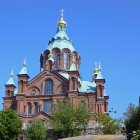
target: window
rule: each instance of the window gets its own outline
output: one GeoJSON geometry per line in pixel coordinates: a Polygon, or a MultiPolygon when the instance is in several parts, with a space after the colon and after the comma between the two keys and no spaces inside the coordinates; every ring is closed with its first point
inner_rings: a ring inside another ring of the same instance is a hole
{"type": "Polygon", "coordinates": [[[34,112],[35,114],[38,113],[38,103],[36,101],[34,104],[34,112]]]}
{"type": "Polygon", "coordinates": [[[32,96],[36,94],[36,90],[32,90],[30,93],[32,96]]]}
{"type": "Polygon", "coordinates": [[[6,92],[8,98],[9,96],[10,98],[10,90],[7,90],[7,94],[6,92]]]}
{"type": "Polygon", "coordinates": [[[21,93],[23,93],[23,88],[24,84],[23,80],[21,80],[21,93]]]}
{"type": "Polygon", "coordinates": [[[32,112],[32,107],[31,103],[28,103],[28,114],[31,114],[32,112]]]}
{"type": "Polygon", "coordinates": [[[68,63],[67,65],[68,59],[67,61],[68,58],[67,53],[64,53],[64,69],[67,69],[68,63]]]}
{"type": "Polygon", "coordinates": [[[86,105],[85,100],[81,100],[81,104],[85,105],[85,103],[86,105]]]}
{"type": "Polygon", "coordinates": [[[49,95],[53,93],[53,81],[51,80],[47,80],[45,83],[45,90],[44,95],[49,95]]]}
{"type": "Polygon", "coordinates": [[[58,67],[58,62],[59,60],[58,55],[60,55],[56,52],[54,56],[55,64],[56,67],[58,67]]]}
{"type": "Polygon", "coordinates": [[[43,109],[43,111],[47,113],[51,113],[52,107],[52,101],[50,100],[44,100],[43,109]]]}

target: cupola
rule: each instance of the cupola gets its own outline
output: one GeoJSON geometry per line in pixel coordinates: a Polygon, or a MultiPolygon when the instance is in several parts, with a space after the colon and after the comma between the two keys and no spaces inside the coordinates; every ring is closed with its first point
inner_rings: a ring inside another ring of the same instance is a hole
{"type": "Polygon", "coordinates": [[[53,38],[49,41],[47,49],[41,54],[40,61],[40,70],[42,71],[48,69],[48,62],[46,61],[52,60],[50,61],[54,63],[53,64],[51,68],[63,72],[65,71],[66,72],[70,70],[79,70],[80,58],[79,54],[76,51],[74,47],[74,45],[70,38],[68,36],[66,30],[67,24],[65,20],[64,19],[64,11],[62,8],[61,12],[61,16],[60,19],[57,23],[57,29],[56,33],[53,38]],[[75,61],[73,64],[73,55],[75,57],[75,61]]]}

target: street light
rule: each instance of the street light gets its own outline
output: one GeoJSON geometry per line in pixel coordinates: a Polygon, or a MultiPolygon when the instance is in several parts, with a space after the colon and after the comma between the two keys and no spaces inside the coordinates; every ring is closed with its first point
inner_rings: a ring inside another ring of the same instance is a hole
{"type": "Polygon", "coordinates": [[[113,113],[113,118],[116,116],[114,116],[117,112],[114,108],[110,108],[112,109],[108,111],[111,113],[113,113]]]}

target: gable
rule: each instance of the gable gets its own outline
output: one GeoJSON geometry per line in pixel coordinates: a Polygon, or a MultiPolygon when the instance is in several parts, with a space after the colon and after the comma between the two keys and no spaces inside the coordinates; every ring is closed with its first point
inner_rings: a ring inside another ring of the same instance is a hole
{"type": "Polygon", "coordinates": [[[29,81],[28,85],[28,89],[26,94],[31,95],[43,95],[44,93],[45,82],[48,80],[52,80],[53,81],[53,85],[54,89],[53,91],[55,94],[64,93],[68,90],[68,79],[67,79],[58,73],[59,72],[53,71],[44,71],[42,72],[35,77],[30,81],[29,81]]]}
{"type": "Polygon", "coordinates": [[[53,119],[54,118],[50,115],[42,111],[41,112],[36,114],[31,118],[35,119],[39,119],[47,122],[49,119],[53,119]]]}

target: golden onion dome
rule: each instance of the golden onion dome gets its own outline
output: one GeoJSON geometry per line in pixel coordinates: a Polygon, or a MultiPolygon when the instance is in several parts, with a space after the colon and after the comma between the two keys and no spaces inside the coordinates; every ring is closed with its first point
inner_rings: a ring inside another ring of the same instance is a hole
{"type": "Polygon", "coordinates": [[[58,20],[57,26],[62,26],[66,27],[67,25],[67,24],[64,20],[60,20],[59,22],[58,20]]]}
{"type": "Polygon", "coordinates": [[[99,65],[98,67],[96,61],[95,63],[95,67],[93,71],[95,72],[93,73],[97,73],[101,72],[101,68],[100,61],[98,65],[99,65]]]}
{"type": "Polygon", "coordinates": [[[100,69],[98,68],[94,68],[94,73],[99,73],[100,71],[100,69]]]}
{"type": "Polygon", "coordinates": [[[95,67],[94,69],[94,73],[99,73],[101,70],[101,68],[99,67],[95,67]]]}

